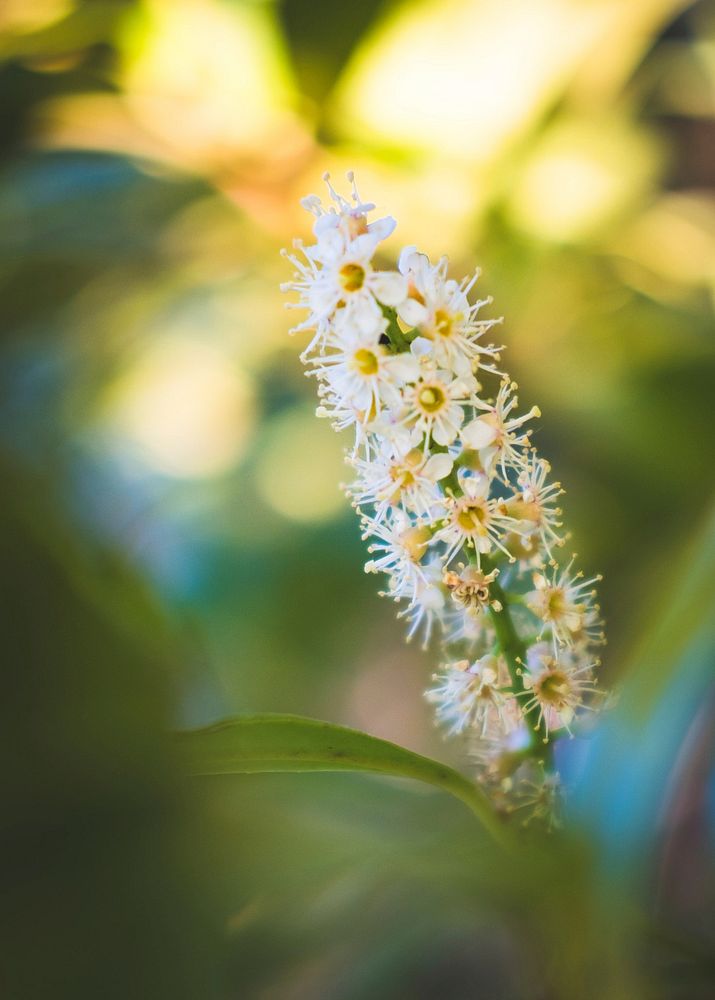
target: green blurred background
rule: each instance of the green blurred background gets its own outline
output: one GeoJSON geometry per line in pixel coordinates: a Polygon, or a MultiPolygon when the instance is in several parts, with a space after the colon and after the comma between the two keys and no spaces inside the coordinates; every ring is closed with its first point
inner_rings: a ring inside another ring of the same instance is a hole
{"type": "Polygon", "coordinates": [[[0,995],[9,998],[262,998],[266,1000],[706,998],[715,991],[714,565],[715,7],[683,0],[439,0],[427,3],[199,0],[6,0],[0,6],[2,160],[0,164],[1,392],[3,694],[0,703],[3,871],[0,995]],[[434,256],[448,253],[457,276],[480,264],[524,402],[544,411],[536,441],[567,488],[566,513],[582,563],[605,574],[602,595],[610,641],[603,674],[621,698],[593,737],[559,749],[572,792],[568,832],[544,842],[531,838],[511,863],[498,856],[461,806],[415,786],[350,775],[186,779],[169,733],[241,712],[289,711],[345,723],[463,766],[458,750],[437,735],[421,693],[435,656],[404,645],[392,605],[377,598],[352,512],[338,490],[345,442],[318,420],[277,286],[288,277],[278,249],[309,228],[297,200],[352,167],[365,196],[399,219],[388,253],[413,242],[434,256]]]}

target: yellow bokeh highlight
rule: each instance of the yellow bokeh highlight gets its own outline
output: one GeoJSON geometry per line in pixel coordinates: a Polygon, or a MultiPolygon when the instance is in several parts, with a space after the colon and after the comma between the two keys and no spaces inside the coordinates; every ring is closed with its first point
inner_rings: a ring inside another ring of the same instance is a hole
{"type": "Polygon", "coordinates": [[[658,161],[658,146],[650,136],[636,130],[635,126],[612,119],[606,121],[583,119],[563,120],[547,132],[526,163],[515,183],[509,205],[510,219],[520,228],[539,238],[552,241],[578,241],[596,235],[612,225],[624,211],[636,208],[652,180],[658,161]]]}
{"type": "Polygon", "coordinates": [[[543,112],[611,22],[614,4],[565,0],[485,0],[479,4],[463,0],[440,0],[429,4],[405,5],[362,45],[347,72],[338,96],[336,120],[356,133],[392,147],[398,146],[479,163],[491,161],[543,112]]]}
{"type": "Polygon", "coordinates": [[[235,174],[248,165],[274,163],[303,153],[309,138],[293,107],[296,95],[280,33],[269,6],[204,0],[147,0],[126,17],[118,38],[119,57],[114,79],[118,93],[86,93],[62,96],[45,104],[36,120],[37,134],[50,145],[117,150],[174,167],[214,176],[221,186],[231,186],[235,174]]]}
{"type": "Polygon", "coordinates": [[[229,471],[240,458],[248,442],[254,423],[253,391],[248,377],[234,366],[226,355],[209,344],[186,338],[171,338],[153,343],[107,392],[104,410],[105,423],[112,432],[139,454],[143,462],[155,471],[178,478],[200,478],[216,476],[229,471]]]}
{"type": "Polygon", "coordinates": [[[261,144],[289,91],[285,65],[278,53],[279,40],[264,9],[251,5],[218,3],[211,0],[150,0],[141,19],[134,24],[132,43],[128,46],[124,80],[134,112],[149,127],[171,142],[205,149],[215,145],[217,153],[236,144],[261,144]]]}
{"type": "Polygon", "coordinates": [[[334,517],[344,511],[347,504],[337,484],[347,478],[343,452],[345,442],[332,430],[327,421],[318,421],[311,409],[294,409],[273,419],[266,432],[266,438],[260,450],[256,472],[256,488],[272,509],[289,520],[300,522],[318,522],[334,517]]]}
{"type": "Polygon", "coordinates": [[[705,192],[699,193],[671,193],[664,195],[635,221],[622,235],[618,244],[619,264],[625,280],[653,297],[668,301],[681,299],[693,287],[709,288],[715,294],[715,197],[705,192]],[[638,271],[634,270],[629,264],[637,265],[638,271]]]}
{"type": "Polygon", "coordinates": [[[22,33],[36,31],[45,28],[69,14],[76,5],[70,0],[4,0],[0,5],[0,30],[15,33],[22,33]]]}

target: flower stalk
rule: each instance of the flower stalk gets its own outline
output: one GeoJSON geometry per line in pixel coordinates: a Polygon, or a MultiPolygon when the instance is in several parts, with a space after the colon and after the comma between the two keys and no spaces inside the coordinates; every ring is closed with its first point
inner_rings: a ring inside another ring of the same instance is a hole
{"type": "Polygon", "coordinates": [[[351,174],[352,197],[346,200],[328,183],[330,206],[311,196],[302,203],[314,216],[315,244],[295,243],[293,280],[281,287],[299,296],[290,306],[308,311],[292,332],[309,331],[312,339],[301,357],[318,386],[318,415],[330,419],[337,430],[353,429],[354,442],[346,457],[356,476],[346,490],[359,516],[371,556],[365,570],[386,575],[386,595],[401,604],[410,637],[421,634],[425,648],[439,632],[444,658],[426,694],[447,733],[463,738],[481,783],[500,811],[553,824],[562,792],[553,763],[551,740],[573,734],[575,722],[597,706],[595,648],[604,642],[594,582],[573,569],[574,558],[560,567],[555,555],[566,543],[558,500],[563,492],[531,441],[533,421],[541,416],[538,406],[520,413],[516,385],[501,369],[501,347],[484,339],[501,320],[478,315],[492,300],[470,298],[480,272],[459,282],[449,276],[446,257],[433,264],[413,246],[403,249],[396,269],[378,269],[374,262],[380,244],[396,227],[391,217],[367,221],[375,206],[362,202],[351,174]]]}

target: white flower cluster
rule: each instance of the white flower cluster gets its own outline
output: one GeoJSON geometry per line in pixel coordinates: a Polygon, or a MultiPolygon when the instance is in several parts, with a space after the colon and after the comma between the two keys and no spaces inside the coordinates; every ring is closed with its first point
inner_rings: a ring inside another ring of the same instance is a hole
{"type": "MultiPolygon", "coordinates": [[[[444,641],[445,661],[427,695],[449,732],[470,734],[483,779],[517,789],[523,764],[536,761],[550,789],[555,783],[544,747],[555,733],[572,732],[577,717],[596,693],[593,648],[603,641],[593,583],[573,571],[573,560],[559,570],[553,554],[564,544],[558,505],[561,487],[550,479],[550,465],[535,454],[527,424],[540,416],[537,406],[519,415],[516,383],[498,370],[500,348],[483,340],[499,320],[478,318],[488,299],[469,302],[479,272],[459,283],[448,276],[446,258],[435,264],[413,247],[403,249],[396,270],[380,269],[374,261],[380,244],[396,227],[391,217],[367,221],[375,206],[361,201],[351,174],[352,200],[339,196],[326,177],[332,205],[312,195],[302,203],[315,217],[313,245],[297,241],[288,257],[296,273],[281,289],[298,294],[289,307],[307,310],[307,316],[291,332],[309,330],[313,337],[301,358],[318,382],[318,415],[329,418],[337,429],[354,428],[354,445],[347,456],[356,476],[346,490],[360,516],[371,557],[365,570],[386,574],[386,594],[404,605],[400,614],[409,620],[409,637],[421,630],[426,644],[437,625],[444,641]],[[494,387],[486,396],[481,378],[494,387]]],[[[533,787],[533,770],[523,777],[533,787]]]]}

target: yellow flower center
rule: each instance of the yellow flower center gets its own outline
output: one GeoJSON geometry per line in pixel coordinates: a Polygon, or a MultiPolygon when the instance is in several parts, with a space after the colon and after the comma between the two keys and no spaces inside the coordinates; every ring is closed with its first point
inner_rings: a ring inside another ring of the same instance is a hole
{"type": "Polygon", "coordinates": [[[570,683],[568,678],[565,673],[559,670],[553,670],[546,674],[538,683],[538,694],[542,701],[558,709],[567,705],[570,688],[570,683]]]}
{"type": "Polygon", "coordinates": [[[488,682],[481,679],[478,680],[478,686],[477,697],[483,700],[487,700],[491,701],[495,699],[495,687],[488,682]]]}
{"type": "Polygon", "coordinates": [[[504,505],[504,513],[513,518],[531,522],[537,525],[541,520],[541,510],[539,506],[536,502],[529,502],[519,499],[514,499],[504,505]]]}
{"type": "Polygon", "coordinates": [[[412,449],[401,462],[396,462],[390,467],[389,474],[393,485],[384,491],[383,496],[398,499],[402,492],[414,486],[417,481],[415,472],[422,463],[424,457],[420,449],[412,449]]]}
{"type": "Polygon", "coordinates": [[[406,530],[400,537],[400,541],[409,557],[415,562],[419,562],[423,555],[431,538],[431,534],[427,528],[419,528],[415,527],[406,530]]]}
{"type": "Polygon", "coordinates": [[[446,395],[443,388],[437,384],[431,384],[423,387],[419,392],[417,398],[418,403],[421,408],[426,414],[431,415],[439,411],[445,405],[446,399],[446,395]]]}
{"type": "Polygon", "coordinates": [[[455,519],[458,526],[467,534],[475,534],[484,535],[486,532],[486,525],[489,520],[489,512],[485,504],[479,501],[471,501],[463,504],[456,515],[455,519]]]}
{"type": "Polygon", "coordinates": [[[339,275],[339,280],[343,289],[348,292],[354,292],[360,290],[363,286],[366,275],[365,270],[361,265],[354,263],[346,263],[340,268],[339,275]]]}
{"type": "Polygon", "coordinates": [[[400,490],[406,489],[415,484],[415,478],[411,470],[405,465],[394,465],[390,471],[390,475],[393,481],[400,490]]]}
{"type": "Polygon", "coordinates": [[[453,325],[454,319],[450,313],[443,309],[438,309],[435,311],[434,328],[437,334],[442,337],[447,338],[451,336],[453,331],[453,325]]]}
{"type": "Polygon", "coordinates": [[[567,608],[567,604],[565,594],[561,588],[553,588],[548,595],[547,606],[547,610],[550,617],[555,620],[561,617],[565,612],[567,608]]]}
{"type": "Polygon", "coordinates": [[[559,587],[548,588],[545,595],[544,606],[545,620],[550,620],[556,622],[575,616],[583,615],[587,607],[583,604],[570,602],[563,588],[559,587]]]}
{"type": "Polygon", "coordinates": [[[361,348],[356,351],[353,357],[354,367],[362,376],[371,376],[377,373],[379,365],[378,359],[375,353],[365,348],[361,348]]]}

